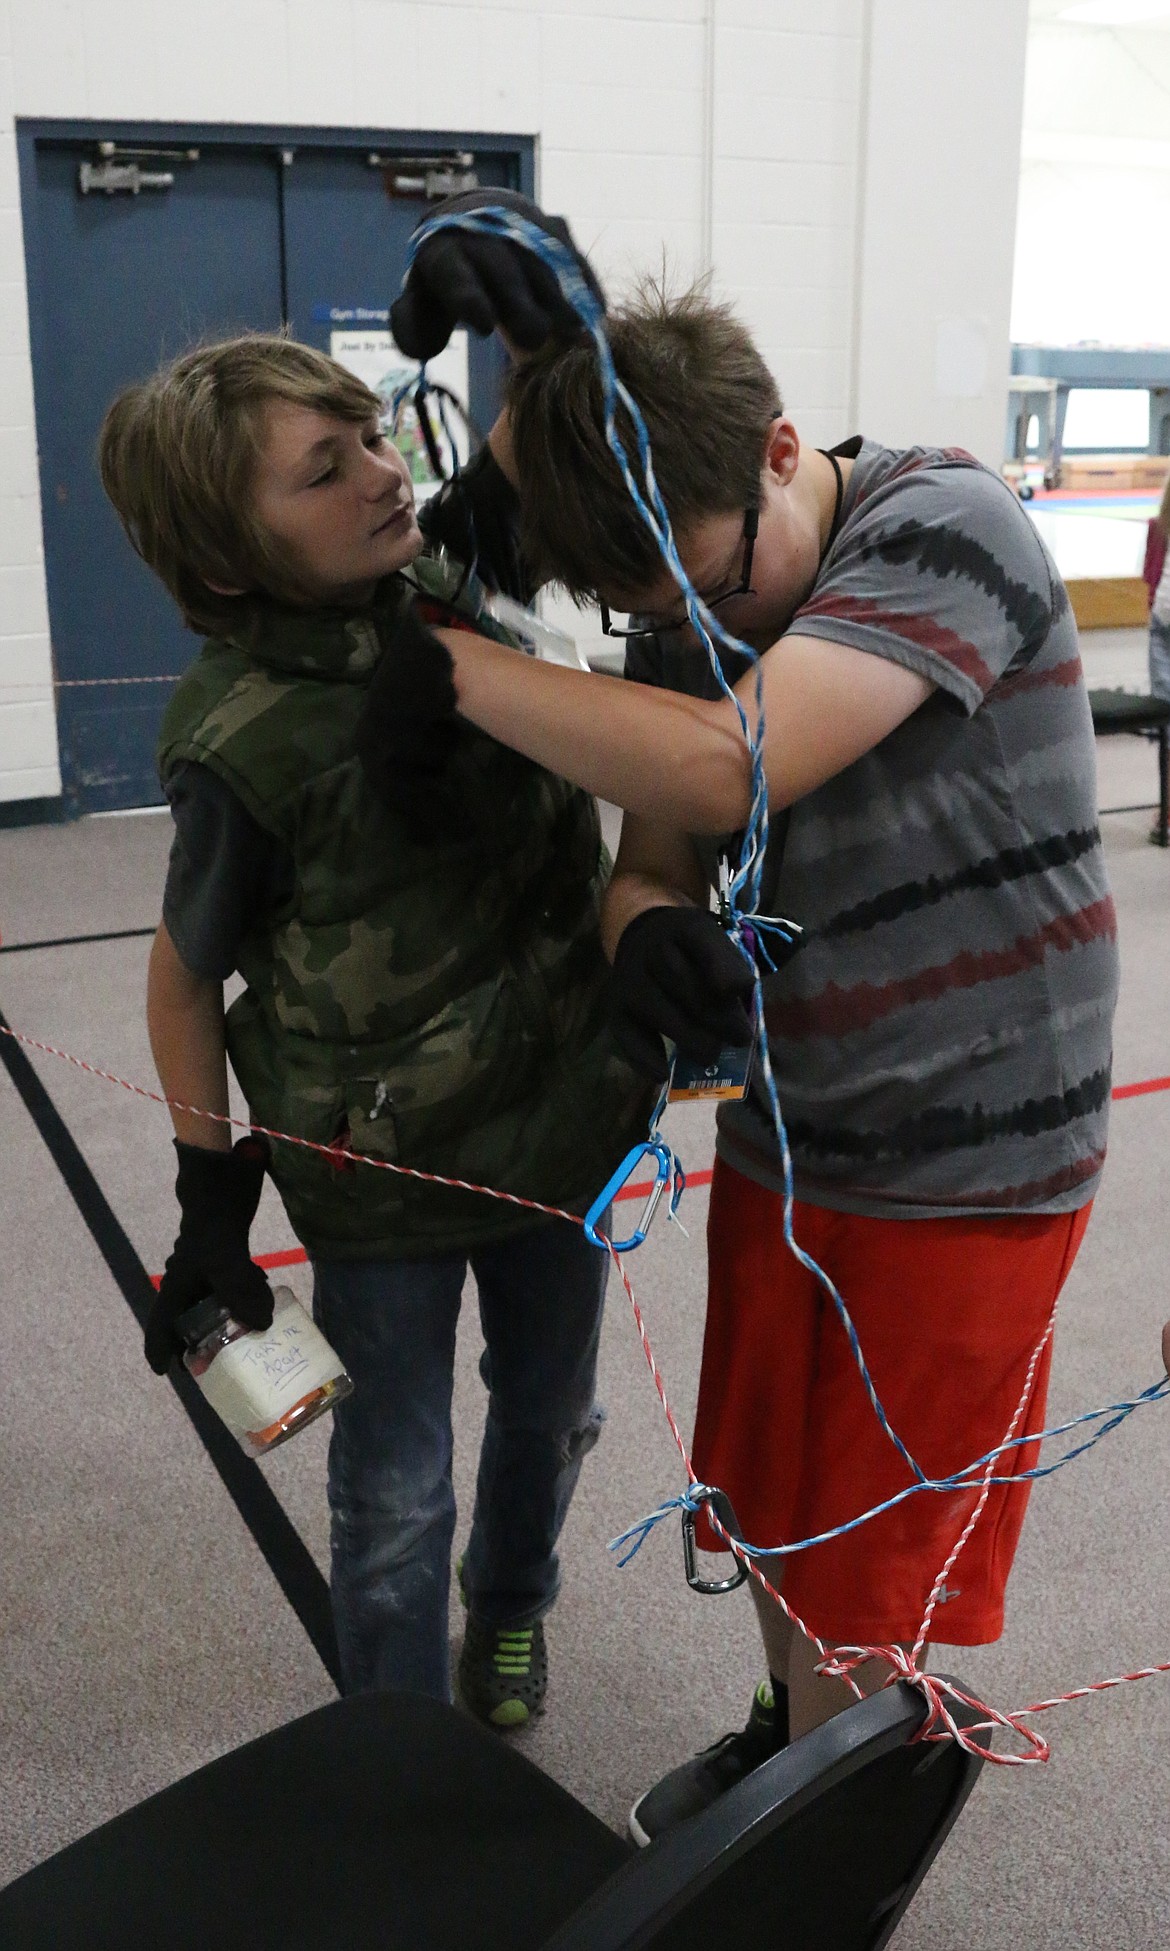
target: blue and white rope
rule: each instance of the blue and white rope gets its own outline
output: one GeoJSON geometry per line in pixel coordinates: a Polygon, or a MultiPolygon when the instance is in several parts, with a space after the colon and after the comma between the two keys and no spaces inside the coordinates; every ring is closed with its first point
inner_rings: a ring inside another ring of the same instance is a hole
{"type": "MultiPolygon", "coordinates": [[[[775,1547],[743,1546],[752,1558],[784,1557],[845,1534],[920,1492],[981,1491],[988,1480],[984,1473],[995,1458],[1024,1444],[1038,1443],[1092,1422],[1103,1424],[1092,1437],[1055,1461],[1015,1475],[991,1476],[991,1483],[1016,1484],[1050,1475],[1086,1453],[1140,1407],[1170,1395],[1170,1375],[1133,1398],[1092,1411],[1040,1433],[1011,1438],[954,1474],[934,1479],[918,1463],[891,1424],[872,1380],[852,1317],[833,1280],[798,1243],[793,1231],[794,1177],[789,1142],[768,1049],[761,978],[754,949],[772,966],[759,932],[769,930],[791,940],[783,922],[756,914],[768,832],[768,802],[763,760],[765,717],[759,653],[723,627],[694,587],[680,557],[669,515],[656,481],[649,437],[639,406],[617,373],[606,332],[604,305],[585,278],[573,251],[557,238],[508,208],[491,206],[473,211],[436,214],[416,229],[407,251],[407,272],[424,240],[444,230],[462,230],[503,237],[535,255],[556,277],[561,292],[592,339],[598,357],[607,440],[638,513],[654,539],[685,604],[687,618],[704,648],[722,693],[734,705],[751,760],[751,806],[738,861],[727,890],[729,935],[753,972],[758,1051],[783,1167],[783,1237],[788,1250],[825,1290],[845,1331],[856,1366],[878,1423],[911,1472],[911,1484],[857,1517],[814,1537],[775,1547]],[[753,733],[742,703],[725,676],[716,643],[755,668],[756,729],[753,733]],[[635,438],[637,473],[618,427],[619,408],[624,408],[635,438]]],[[[662,1518],[675,1510],[695,1511],[707,1502],[711,1487],[692,1485],[612,1541],[611,1550],[630,1545],[618,1563],[627,1564],[662,1518]]],[[[655,1129],[664,1104],[661,1098],[651,1126],[655,1129]]]]}

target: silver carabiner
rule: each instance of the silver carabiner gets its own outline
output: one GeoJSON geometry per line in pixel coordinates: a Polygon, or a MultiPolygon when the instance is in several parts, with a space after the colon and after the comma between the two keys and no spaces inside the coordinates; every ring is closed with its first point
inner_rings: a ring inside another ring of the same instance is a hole
{"type": "MultiPolygon", "coordinates": [[[[748,1568],[741,1558],[735,1557],[736,1570],[734,1574],[721,1580],[707,1580],[697,1573],[695,1527],[696,1511],[688,1505],[682,1512],[682,1528],[684,1565],[687,1583],[691,1589],[705,1596],[718,1596],[737,1589],[748,1578],[748,1568]]],[[[701,1503],[709,1505],[727,1532],[738,1542],[742,1542],[738,1519],[728,1496],[724,1491],[701,1485],[694,1487],[692,1494],[699,1497],[701,1503]]]]}
{"type": "Polygon", "coordinates": [[[629,1251],[644,1242],[663,1193],[673,1181],[672,1212],[676,1207],[685,1183],[685,1176],[666,1143],[660,1139],[647,1139],[631,1149],[587,1211],[583,1224],[586,1237],[593,1245],[607,1251],[611,1245],[616,1252],[629,1251]],[[656,1174],[636,1230],[624,1241],[610,1241],[598,1236],[596,1228],[606,1210],[621,1191],[643,1160],[648,1157],[654,1160],[656,1174]]]}

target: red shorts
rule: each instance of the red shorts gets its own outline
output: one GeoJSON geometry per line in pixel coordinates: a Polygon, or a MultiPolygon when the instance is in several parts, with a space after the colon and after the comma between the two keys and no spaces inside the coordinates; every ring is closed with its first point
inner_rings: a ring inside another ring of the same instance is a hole
{"type": "MultiPolygon", "coordinates": [[[[763,1547],[827,1532],[890,1497],[914,1479],[874,1415],[836,1309],[822,1287],[783,1245],[781,1199],[717,1160],[708,1223],[709,1295],[693,1455],[698,1477],[730,1494],[744,1539],[763,1547]]],[[[953,1475],[1004,1440],[1021,1397],[1029,1361],[1081,1243],[1090,1208],[1070,1214],[901,1220],[856,1216],[796,1203],[795,1240],[833,1279],[854,1321],[867,1366],[890,1424],[927,1475],[953,1475]]],[[[932,1587],[977,1500],[977,1492],[921,1492],[836,1539],[772,1562],[770,1574],[798,1615],[822,1638],[837,1645],[914,1641],[932,1587]]],[[[1004,1592],[1024,1517],[1029,1485],[994,1485],[975,1529],[948,1578],[930,1637],[957,1646],[989,1643],[1002,1633],[1004,1592]]],[[[1052,1342],[1039,1360],[1018,1436],[1042,1431],[1052,1342]]],[[[1038,1444],[1008,1451],[995,1465],[997,1476],[1028,1470],[1036,1461],[1038,1444]]],[[[699,1542],[717,1544],[704,1523],[699,1542]]]]}

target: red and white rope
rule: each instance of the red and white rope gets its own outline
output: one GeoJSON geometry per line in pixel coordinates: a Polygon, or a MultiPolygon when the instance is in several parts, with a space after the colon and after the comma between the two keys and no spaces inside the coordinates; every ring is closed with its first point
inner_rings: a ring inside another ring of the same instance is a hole
{"type": "MultiPolygon", "coordinates": [[[[708,1521],[734,1555],[820,1655],[819,1672],[842,1679],[859,1699],[864,1692],[856,1677],[858,1669],[876,1659],[890,1668],[886,1685],[903,1678],[923,1694],[929,1710],[917,1740],[954,1739],[960,1747],[998,1765],[1019,1767],[1048,1761],[1051,1751],[1045,1738],[1027,1724],[1032,1717],[1066,1703],[1170,1672],[1170,1660],[1093,1682],[1015,1710],[1002,1711],[919,1667],[933,1615],[945,1583],[985,1507],[999,1453],[1015,1437],[1030,1399],[1037,1366],[1055,1327],[1056,1306],[1030,1359],[1021,1396],[1003,1442],[987,1462],[976,1503],[933,1586],[914,1646],[840,1646],[830,1649],[788,1603],[709,1505],[708,1521]],[[990,1742],[996,1728],[1016,1738],[1024,1749],[996,1752],[990,1742]],[[948,1702],[957,1702],[976,1712],[980,1719],[964,1728],[955,1719],[948,1702]]],[[[25,1047],[60,1060],[135,1097],[163,1107],[313,1151],[337,1163],[362,1164],[422,1181],[475,1192],[582,1225],[580,1216],[542,1202],[355,1152],[351,1147],[324,1144],[174,1100],[7,1025],[0,1025],[0,1033],[25,1047]]],[[[699,1482],[651,1345],[645,1321],[623,1261],[612,1242],[605,1241],[627,1295],[650,1374],[690,1485],[699,1482]]]]}

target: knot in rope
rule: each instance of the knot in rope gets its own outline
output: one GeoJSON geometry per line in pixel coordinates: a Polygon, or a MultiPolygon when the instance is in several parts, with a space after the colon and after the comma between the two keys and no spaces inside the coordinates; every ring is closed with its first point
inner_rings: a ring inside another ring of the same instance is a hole
{"type": "Polygon", "coordinates": [[[924,1672],[912,1651],[898,1644],[878,1646],[839,1646],[818,1665],[815,1671],[826,1677],[840,1679],[856,1687],[857,1670],[876,1658],[886,1663],[891,1671],[883,1686],[904,1679],[924,1697],[928,1714],[913,1739],[917,1742],[953,1740],[959,1747],[985,1761],[1003,1766],[1026,1766],[1046,1763],[1050,1757],[1049,1743],[1025,1720],[1026,1709],[1011,1712],[997,1709],[943,1677],[924,1672]],[[990,1738],[979,1740],[978,1736],[990,1737],[998,1726],[1023,1743],[1025,1752],[994,1752],[990,1738]],[[973,1724],[962,1727],[947,1702],[962,1704],[981,1717],[973,1724]]]}
{"type": "MultiPolygon", "coordinates": [[[[619,1568],[623,1568],[635,1557],[657,1525],[677,1511],[697,1515],[708,1501],[719,1494],[711,1487],[692,1480],[683,1491],[634,1523],[607,1543],[607,1550],[611,1552],[624,1551],[617,1561],[619,1568]]],[[[712,1516],[712,1521],[721,1532],[723,1528],[712,1516]]]]}

